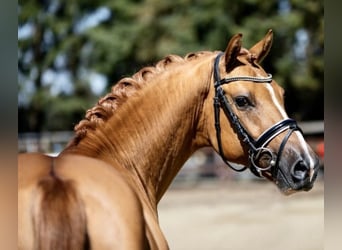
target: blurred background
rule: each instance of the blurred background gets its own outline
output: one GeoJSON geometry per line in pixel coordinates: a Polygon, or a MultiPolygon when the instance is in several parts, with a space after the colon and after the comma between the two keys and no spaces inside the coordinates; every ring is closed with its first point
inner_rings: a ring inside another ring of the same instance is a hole
{"type": "Polygon", "coordinates": [[[75,123],[83,117],[86,109],[93,106],[96,100],[107,92],[111,86],[124,76],[129,76],[144,66],[153,64],[170,53],[184,55],[189,52],[203,50],[224,50],[231,36],[239,32],[243,33],[243,43],[247,48],[263,37],[270,27],[274,30],[274,44],[269,55],[262,65],[267,71],[272,73],[277,81],[286,88],[287,108],[289,115],[300,121],[323,120],[323,90],[324,68],[323,52],[324,46],[324,21],[322,0],[275,0],[268,1],[258,0],[175,0],[171,1],[147,0],[19,0],[18,5],[18,90],[19,132],[34,132],[72,130],[75,123]]]}
{"type": "MultiPolygon", "coordinates": [[[[252,211],[258,211],[264,216],[268,208],[262,206],[264,201],[272,207],[274,212],[302,211],[309,208],[310,222],[303,230],[317,228],[316,238],[308,240],[307,246],[294,230],[289,242],[271,249],[280,249],[294,241],[300,245],[283,249],[323,249],[323,189],[324,143],[324,13],[323,0],[177,0],[170,1],[151,0],[18,0],[18,152],[33,152],[38,151],[55,155],[60,152],[73,135],[73,127],[85,116],[85,111],[94,105],[99,98],[109,91],[110,87],[123,77],[131,75],[144,66],[151,65],[169,54],[185,55],[189,52],[204,50],[224,50],[231,36],[239,32],[243,33],[243,45],[248,48],[261,39],[271,27],[274,32],[273,47],[263,63],[265,70],[273,75],[277,82],[285,88],[286,108],[290,117],[295,118],[303,129],[306,139],[320,157],[322,166],[317,189],[309,195],[294,199],[295,203],[278,197],[268,183],[255,178],[247,171],[236,174],[225,167],[218,155],[208,148],[195,153],[183,167],[161,205],[161,219],[170,238],[172,249],[191,249],[192,245],[187,243],[182,234],[176,233],[181,227],[169,209],[183,200],[195,199],[192,204],[203,204],[204,195],[218,198],[210,202],[218,207],[226,205],[217,201],[227,198],[227,180],[240,181],[244,186],[234,186],[241,196],[248,193],[244,187],[256,190],[262,184],[268,191],[259,199],[252,199],[256,204],[252,211]],[[303,197],[311,197],[305,204],[297,203],[303,197]],[[279,209],[279,202],[286,205],[279,209]]],[[[290,234],[301,219],[295,218],[294,222],[279,228],[273,221],[264,228],[259,223],[254,231],[242,231],[242,233],[256,236],[256,241],[261,238],[260,232],[267,231],[290,234]]],[[[235,248],[227,248],[221,245],[209,248],[204,245],[202,249],[247,249],[248,242],[243,245],[236,243],[235,248]]],[[[184,219],[195,212],[188,207],[183,210],[184,219]]],[[[205,242],[220,242],[215,237],[209,237],[205,242]]],[[[200,238],[206,238],[204,227],[200,238]]],[[[185,224],[193,225],[196,219],[185,224]]],[[[236,211],[232,212],[225,217],[233,216],[236,211]]],[[[195,236],[191,241],[198,244],[195,236]]],[[[267,249],[264,244],[259,249],[267,249]]],[[[240,199],[229,196],[235,201],[240,199]]],[[[251,201],[250,197],[242,201],[251,201]]]]}

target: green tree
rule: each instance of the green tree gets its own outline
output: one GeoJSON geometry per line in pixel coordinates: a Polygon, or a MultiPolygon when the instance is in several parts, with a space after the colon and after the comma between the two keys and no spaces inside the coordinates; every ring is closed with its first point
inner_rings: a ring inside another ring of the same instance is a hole
{"type": "Polygon", "coordinates": [[[323,90],[324,68],[323,54],[324,42],[324,16],[322,0],[278,0],[274,1],[252,0],[200,0],[177,0],[171,1],[149,0],[67,0],[49,0],[45,1],[31,0],[19,0],[18,13],[18,37],[19,131],[33,131],[71,129],[76,122],[82,118],[86,109],[92,106],[102,92],[94,93],[92,82],[100,77],[103,84],[109,83],[104,91],[108,91],[111,85],[124,76],[130,75],[142,67],[153,63],[170,53],[182,55],[192,51],[205,50],[224,50],[229,37],[238,32],[243,33],[244,45],[249,47],[262,37],[270,27],[275,31],[275,38],[273,48],[263,64],[267,71],[272,72],[277,81],[285,87],[287,92],[287,108],[290,114],[299,120],[316,119],[323,119],[323,90]]]}

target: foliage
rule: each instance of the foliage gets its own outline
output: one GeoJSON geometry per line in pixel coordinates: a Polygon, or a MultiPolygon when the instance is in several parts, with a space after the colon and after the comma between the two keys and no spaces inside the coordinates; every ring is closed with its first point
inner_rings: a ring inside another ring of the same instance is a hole
{"type": "Polygon", "coordinates": [[[151,0],[48,0],[44,1],[34,0],[18,0],[18,45],[19,120],[19,132],[27,131],[60,130],[72,129],[75,123],[82,118],[86,109],[92,106],[99,96],[93,93],[91,83],[91,73],[105,75],[108,82],[107,87],[100,95],[109,90],[110,86],[124,76],[130,75],[142,67],[151,64],[172,53],[182,55],[192,51],[205,50],[224,50],[230,37],[237,32],[243,33],[244,44],[247,48],[263,37],[268,29],[272,28],[275,33],[274,45],[263,65],[287,89],[287,109],[290,114],[299,120],[316,119],[323,119],[323,90],[324,68],[323,56],[324,40],[323,0],[280,0],[274,1],[252,0],[175,0],[171,1],[151,0]],[[64,81],[62,87],[58,88],[58,76],[63,76],[64,81]],[[27,31],[31,29],[31,35],[23,36],[25,26],[27,31]],[[93,16],[97,16],[96,23],[93,16]]]}

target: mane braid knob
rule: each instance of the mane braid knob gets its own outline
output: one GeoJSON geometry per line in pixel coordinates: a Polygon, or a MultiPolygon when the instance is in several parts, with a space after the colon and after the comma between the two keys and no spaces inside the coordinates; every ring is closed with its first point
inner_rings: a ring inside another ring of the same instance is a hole
{"type": "Polygon", "coordinates": [[[85,118],[78,123],[74,128],[75,136],[69,145],[76,145],[87,135],[88,131],[94,131],[100,125],[107,121],[110,117],[114,115],[116,110],[132,95],[144,86],[154,76],[164,71],[168,67],[173,64],[192,60],[202,55],[213,53],[208,51],[204,51],[202,52],[190,53],[183,58],[177,55],[168,55],[153,66],[148,66],[143,68],[137,72],[131,77],[126,77],[117,82],[111,89],[111,92],[102,97],[93,108],[86,111],[85,118]]]}

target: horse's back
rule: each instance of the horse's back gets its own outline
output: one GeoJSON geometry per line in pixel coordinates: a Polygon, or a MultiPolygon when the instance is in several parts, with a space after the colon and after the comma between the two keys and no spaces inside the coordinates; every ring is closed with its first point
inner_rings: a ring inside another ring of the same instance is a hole
{"type": "Polygon", "coordinates": [[[32,222],[31,214],[32,202],[34,198],[36,192],[38,180],[43,178],[48,175],[49,170],[48,166],[50,161],[49,157],[44,155],[38,154],[20,154],[18,157],[18,237],[18,245],[19,249],[34,249],[34,230],[32,222]]]}
{"type": "MultiPolygon", "coordinates": [[[[18,187],[19,191],[18,198],[18,231],[19,235],[18,244],[19,248],[26,249],[34,249],[38,243],[34,242],[36,229],[34,223],[35,217],[51,215],[55,211],[38,211],[47,206],[42,207],[44,194],[48,192],[55,194],[57,190],[48,191],[47,187],[52,185],[42,185],[47,179],[53,182],[52,189],[59,189],[64,186],[64,191],[60,191],[64,196],[63,192],[75,192],[75,195],[80,198],[78,204],[80,211],[84,210],[86,222],[86,238],[91,249],[143,249],[147,244],[145,234],[144,218],[142,208],[138,198],[119,172],[104,162],[91,158],[75,155],[66,155],[55,158],[43,155],[35,154],[24,154],[19,156],[18,161],[18,187]],[[54,185],[59,182],[60,184],[54,185]]],[[[55,208],[50,206],[50,210],[58,210],[55,208]]]]}

